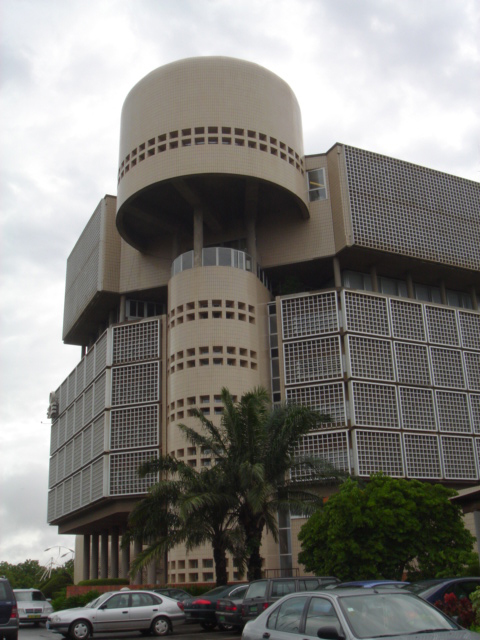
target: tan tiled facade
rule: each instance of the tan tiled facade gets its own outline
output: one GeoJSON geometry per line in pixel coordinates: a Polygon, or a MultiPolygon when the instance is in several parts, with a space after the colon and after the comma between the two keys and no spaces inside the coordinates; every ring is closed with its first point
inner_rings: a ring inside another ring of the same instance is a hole
{"type": "MultiPolygon", "coordinates": [[[[480,469],[480,195],[479,184],[338,143],[326,152],[304,157],[300,108],[290,88],[280,78],[255,64],[228,58],[198,58],[179,61],[153,71],[129,92],[122,111],[117,196],[104,196],[68,258],[63,339],[82,348],[81,362],[50,397],[52,425],[48,518],[61,532],[77,534],[76,578],[127,575],[130,559],[139,549],[121,549],[119,543],[131,509],[156,478],[138,478],[137,465],[159,453],[170,453],[198,468],[212,463],[208,455],[185,442],[176,424],[197,425],[191,410],[197,408],[214,421],[221,418],[220,391],[226,386],[235,397],[260,384],[271,391],[273,401],[305,403],[329,415],[330,421],[298,443],[298,453],[324,457],[343,470],[366,478],[375,471],[463,487],[478,484],[480,469]]],[[[207,582],[215,579],[211,549],[201,547],[187,554],[180,547],[136,579],[146,582],[207,582]]],[[[297,559],[301,517],[294,514],[280,519],[280,546],[267,535],[262,548],[266,572],[301,572],[297,559]]],[[[230,557],[229,580],[239,577],[230,557]]],[[[309,480],[298,473],[294,480],[309,480]]]]}

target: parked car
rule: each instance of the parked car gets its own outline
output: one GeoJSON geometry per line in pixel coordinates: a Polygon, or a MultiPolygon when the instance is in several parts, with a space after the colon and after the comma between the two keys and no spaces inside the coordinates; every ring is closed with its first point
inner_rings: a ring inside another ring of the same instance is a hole
{"type": "Polygon", "coordinates": [[[460,578],[436,579],[418,581],[408,585],[407,589],[413,593],[433,604],[439,600],[442,600],[446,594],[453,593],[459,598],[467,597],[480,586],[480,577],[462,577],[460,578]]]}
{"type": "Polygon", "coordinates": [[[159,588],[151,589],[156,593],[161,595],[165,595],[169,597],[182,602],[192,597],[192,595],[186,591],[182,589],[165,587],[166,588],[159,588]]]}
{"type": "Polygon", "coordinates": [[[363,580],[344,582],[332,585],[327,588],[375,588],[391,587],[404,588],[411,583],[404,581],[389,580],[383,579],[379,579],[377,580],[363,580]]]}
{"type": "Polygon", "coordinates": [[[17,604],[13,590],[7,578],[3,577],[0,577],[0,638],[5,638],[9,640],[17,640],[19,627],[19,622],[17,604]]]}
{"type": "Polygon", "coordinates": [[[242,608],[245,592],[242,592],[239,597],[223,598],[218,599],[216,607],[216,618],[219,628],[223,630],[240,631],[244,625],[242,618],[242,608]]]}
{"type": "Polygon", "coordinates": [[[65,636],[69,636],[74,640],[85,640],[95,633],[132,631],[140,631],[145,635],[163,636],[172,631],[173,627],[184,622],[183,603],[168,597],[150,591],[126,590],[108,592],[103,594],[83,607],[64,610],[53,613],[48,617],[46,628],[65,636]]]}
{"type": "Polygon", "coordinates": [[[331,640],[361,640],[369,638],[389,638],[410,636],[420,634],[423,640],[478,640],[480,635],[464,629],[434,606],[405,589],[378,589],[338,589],[290,594],[282,598],[256,618],[245,625],[242,635],[242,640],[262,640],[266,638],[275,638],[275,640],[288,640],[294,637],[310,640],[326,639],[331,640]]]}
{"type": "Polygon", "coordinates": [[[217,601],[221,598],[226,598],[230,599],[243,597],[248,587],[248,583],[238,583],[233,585],[217,587],[199,596],[192,597],[184,601],[185,623],[198,623],[206,630],[213,630],[218,624],[221,629],[227,629],[222,623],[218,623],[216,617],[216,609],[217,601]]]}
{"type": "Polygon", "coordinates": [[[32,589],[14,589],[14,593],[16,598],[20,623],[32,623],[37,626],[41,623],[46,621],[49,614],[53,612],[53,607],[44,595],[40,590],[31,588],[32,589]]]}
{"type": "Polygon", "coordinates": [[[334,577],[316,577],[308,576],[306,577],[274,578],[268,578],[252,581],[249,585],[242,606],[242,618],[243,624],[255,618],[273,603],[283,596],[290,593],[306,591],[311,591],[331,585],[337,584],[341,581],[334,577]]]}

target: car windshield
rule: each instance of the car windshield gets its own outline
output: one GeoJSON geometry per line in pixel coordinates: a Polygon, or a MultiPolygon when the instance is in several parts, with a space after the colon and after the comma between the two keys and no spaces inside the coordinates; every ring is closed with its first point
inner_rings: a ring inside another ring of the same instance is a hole
{"type": "Polygon", "coordinates": [[[357,595],[346,595],[339,598],[342,609],[349,624],[355,636],[359,638],[380,638],[434,631],[446,631],[459,628],[454,621],[443,615],[440,611],[419,598],[401,592],[397,593],[388,593],[362,594],[357,595]]]}
{"type": "Polygon", "coordinates": [[[101,604],[109,597],[112,595],[112,592],[107,592],[100,595],[100,596],[89,602],[85,605],[84,604],[85,608],[96,608],[101,604]]]}
{"type": "Polygon", "coordinates": [[[15,594],[17,601],[29,601],[27,602],[36,601],[45,601],[46,599],[43,594],[39,591],[29,591],[27,590],[23,591],[19,591],[15,590],[15,594]]]}

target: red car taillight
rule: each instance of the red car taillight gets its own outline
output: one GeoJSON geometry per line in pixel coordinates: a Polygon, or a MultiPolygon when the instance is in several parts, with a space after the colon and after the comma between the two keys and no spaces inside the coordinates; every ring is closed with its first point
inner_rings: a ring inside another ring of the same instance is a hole
{"type": "Polygon", "coordinates": [[[231,612],[237,611],[237,607],[234,605],[228,606],[228,604],[225,608],[225,611],[233,611],[231,612]]]}
{"type": "Polygon", "coordinates": [[[204,599],[197,599],[192,602],[193,605],[208,605],[212,604],[211,601],[204,599]]]}
{"type": "Polygon", "coordinates": [[[12,606],[10,618],[11,619],[16,618],[14,619],[18,618],[18,611],[17,606],[12,606]]]}
{"type": "Polygon", "coordinates": [[[183,612],[184,610],[184,603],[180,601],[177,601],[177,605],[183,612]]]}
{"type": "Polygon", "coordinates": [[[264,603],[263,604],[263,610],[266,610],[270,605],[270,603],[266,602],[264,603]]]}

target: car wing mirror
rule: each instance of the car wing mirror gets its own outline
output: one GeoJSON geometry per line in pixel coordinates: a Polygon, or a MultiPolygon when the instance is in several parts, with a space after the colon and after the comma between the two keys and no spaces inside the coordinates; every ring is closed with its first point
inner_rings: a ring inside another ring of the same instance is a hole
{"type": "Polygon", "coordinates": [[[343,632],[339,632],[335,626],[325,626],[318,629],[317,633],[317,637],[323,640],[345,640],[345,636],[343,632]]]}

